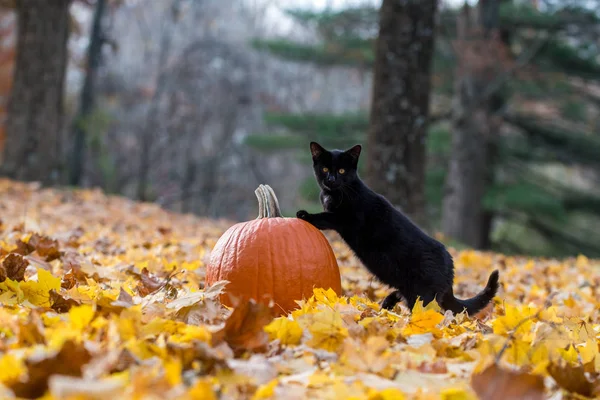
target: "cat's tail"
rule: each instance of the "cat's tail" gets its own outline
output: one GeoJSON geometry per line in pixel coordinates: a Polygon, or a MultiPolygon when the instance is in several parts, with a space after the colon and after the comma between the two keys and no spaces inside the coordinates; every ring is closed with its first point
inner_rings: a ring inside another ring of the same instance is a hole
{"type": "Polygon", "coordinates": [[[474,297],[465,300],[457,299],[451,291],[445,296],[441,303],[442,308],[453,311],[455,313],[459,313],[466,310],[469,315],[474,315],[485,307],[493,298],[495,296],[499,286],[499,273],[497,269],[490,274],[486,287],[478,294],[474,297]]]}

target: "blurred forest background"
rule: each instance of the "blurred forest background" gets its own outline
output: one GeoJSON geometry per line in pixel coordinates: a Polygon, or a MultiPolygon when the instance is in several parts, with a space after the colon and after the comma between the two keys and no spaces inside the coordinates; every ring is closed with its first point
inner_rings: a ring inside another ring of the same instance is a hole
{"type": "Polygon", "coordinates": [[[472,1],[400,0],[295,1],[275,0],[0,0],[0,172],[9,178],[76,187],[94,187],[140,200],[156,202],[167,209],[214,218],[245,220],[257,215],[253,190],[261,183],[269,183],[279,196],[285,215],[294,216],[297,209],[319,210],[318,188],[314,180],[308,144],[313,139],[328,147],[343,148],[363,143],[362,177],[428,231],[455,245],[513,253],[554,256],[582,254],[600,258],[600,4],[599,0],[486,0],[472,1]]]}

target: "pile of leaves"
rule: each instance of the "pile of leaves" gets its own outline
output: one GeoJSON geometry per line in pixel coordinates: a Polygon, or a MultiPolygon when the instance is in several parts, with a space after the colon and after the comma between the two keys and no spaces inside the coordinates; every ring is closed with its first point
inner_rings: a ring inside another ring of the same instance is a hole
{"type": "Polygon", "coordinates": [[[329,236],[343,275],[343,296],[317,288],[291,315],[275,318],[268,306],[245,301],[230,309],[219,304],[218,296],[226,287],[226,281],[204,288],[205,262],[217,239],[231,223],[169,213],[152,204],[142,204],[90,190],[78,191],[42,189],[37,186],[0,179],[0,398],[89,399],[273,399],[496,399],[591,398],[600,394],[600,311],[600,263],[582,256],[564,260],[520,258],[472,251],[452,252],[456,262],[455,294],[465,298],[480,291],[492,269],[499,268],[502,286],[493,304],[476,316],[441,311],[437,305],[417,303],[411,314],[402,304],[392,312],[381,310],[378,304],[390,290],[374,281],[337,236],[329,236]]]}

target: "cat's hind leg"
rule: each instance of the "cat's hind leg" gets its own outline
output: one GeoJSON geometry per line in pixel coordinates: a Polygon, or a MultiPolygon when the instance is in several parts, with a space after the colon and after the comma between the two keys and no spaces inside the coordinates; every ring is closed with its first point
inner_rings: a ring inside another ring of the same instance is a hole
{"type": "Polygon", "coordinates": [[[401,301],[402,297],[403,297],[401,293],[397,290],[396,290],[391,293],[383,300],[382,305],[381,304],[382,309],[392,310],[399,301],[401,301]]]}

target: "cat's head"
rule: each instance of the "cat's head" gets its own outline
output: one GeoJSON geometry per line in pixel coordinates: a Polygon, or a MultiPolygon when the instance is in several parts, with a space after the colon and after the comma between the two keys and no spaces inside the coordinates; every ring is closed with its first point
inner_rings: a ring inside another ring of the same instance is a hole
{"type": "Polygon", "coordinates": [[[310,142],[310,148],[313,160],[313,165],[315,176],[320,187],[330,190],[335,190],[349,184],[358,179],[358,175],[357,171],[358,165],[358,161],[361,151],[361,145],[356,145],[346,151],[336,150],[328,151],[316,142],[310,142]]]}

